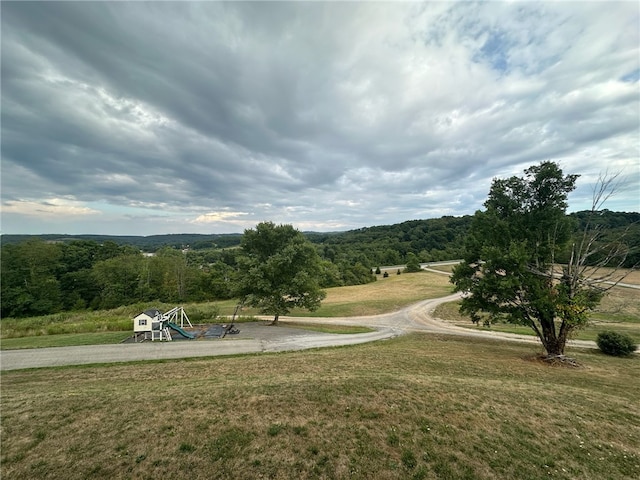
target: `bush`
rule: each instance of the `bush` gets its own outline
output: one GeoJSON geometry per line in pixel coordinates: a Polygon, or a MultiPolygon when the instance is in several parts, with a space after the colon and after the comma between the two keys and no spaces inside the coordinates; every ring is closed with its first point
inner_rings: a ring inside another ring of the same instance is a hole
{"type": "Polygon", "coordinates": [[[198,308],[194,307],[190,307],[187,309],[185,309],[189,319],[193,324],[197,324],[210,323],[215,321],[220,315],[220,309],[219,305],[210,303],[205,305],[200,305],[198,308]]]}
{"type": "Polygon", "coordinates": [[[602,352],[609,355],[618,356],[627,356],[633,354],[637,347],[633,340],[629,335],[623,334],[613,331],[604,331],[599,333],[596,341],[597,345],[602,352]]]}
{"type": "Polygon", "coordinates": [[[422,271],[422,269],[419,262],[417,257],[414,254],[410,253],[407,256],[407,262],[405,270],[405,272],[410,273],[414,273],[422,271]]]}

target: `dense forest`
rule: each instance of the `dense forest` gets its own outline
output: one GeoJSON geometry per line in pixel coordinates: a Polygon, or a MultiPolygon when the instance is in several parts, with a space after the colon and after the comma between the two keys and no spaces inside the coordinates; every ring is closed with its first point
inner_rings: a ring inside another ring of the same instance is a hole
{"type": "MultiPolygon", "coordinates": [[[[215,235],[182,234],[136,237],[81,235],[3,235],[1,256],[1,317],[18,317],[39,315],[71,310],[100,309],[142,302],[158,301],[169,303],[206,301],[233,298],[236,293],[241,234],[215,235]]],[[[315,245],[323,261],[321,286],[326,287],[361,284],[376,280],[371,272],[374,267],[405,264],[409,258],[424,262],[462,258],[467,232],[473,220],[471,216],[409,221],[389,226],[379,226],[337,233],[322,233],[308,232],[304,235],[315,245]]],[[[600,231],[604,241],[622,240],[631,250],[625,266],[640,264],[640,214],[605,211],[590,220],[600,231]]],[[[589,218],[588,211],[570,214],[574,220],[577,239],[589,218]]]]}

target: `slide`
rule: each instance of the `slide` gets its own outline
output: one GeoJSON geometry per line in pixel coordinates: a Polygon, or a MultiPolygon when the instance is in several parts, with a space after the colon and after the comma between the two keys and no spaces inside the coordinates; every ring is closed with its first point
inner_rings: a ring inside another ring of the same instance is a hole
{"type": "Polygon", "coordinates": [[[168,322],[168,326],[172,329],[176,331],[185,337],[190,339],[194,339],[195,337],[194,335],[186,331],[177,325],[171,322],[168,322]]]}

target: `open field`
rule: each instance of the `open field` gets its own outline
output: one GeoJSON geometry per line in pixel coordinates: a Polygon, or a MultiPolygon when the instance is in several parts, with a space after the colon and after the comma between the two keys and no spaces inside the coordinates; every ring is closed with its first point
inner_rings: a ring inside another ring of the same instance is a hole
{"type": "MultiPolygon", "coordinates": [[[[398,275],[394,274],[384,279],[382,275],[377,275],[377,281],[370,284],[330,288],[326,290],[327,296],[318,310],[311,312],[300,309],[293,309],[290,315],[297,317],[344,317],[376,315],[391,312],[424,299],[442,297],[452,292],[452,286],[446,276],[428,272],[421,272],[398,275]]],[[[236,302],[228,301],[219,303],[221,314],[230,315],[233,311],[236,302]]],[[[250,308],[243,308],[242,315],[258,315],[257,311],[250,308]]]]}
{"type": "Polygon", "coordinates": [[[335,334],[352,334],[367,333],[375,331],[375,330],[366,326],[346,325],[314,323],[312,324],[293,321],[287,321],[282,323],[288,327],[309,330],[316,332],[335,334]]]}
{"type": "Polygon", "coordinates": [[[614,270],[605,268],[601,268],[596,271],[592,270],[587,270],[586,273],[588,275],[592,274],[595,276],[601,276],[607,274],[613,274],[611,280],[637,285],[640,285],[640,270],[636,269],[634,270],[624,269],[620,269],[616,274],[614,270]]]}
{"type": "Polygon", "coordinates": [[[492,341],[414,334],[387,341],[350,347],[254,356],[2,372],[2,477],[16,479],[49,478],[81,479],[152,478],[227,479],[269,478],[444,479],[634,479],[640,477],[640,360],[608,357],[587,349],[569,352],[587,367],[573,369],[543,365],[533,359],[538,347],[492,341]]]}
{"type": "MultiPolygon", "coordinates": [[[[169,310],[173,305],[156,304],[133,305],[106,311],[84,312],[69,312],[39,317],[16,319],[12,318],[2,319],[1,328],[1,348],[21,348],[45,346],[53,346],[53,341],[57,346],[86,344],[92,333],[97,333],[96,343],[104,343],[108,332],[128,332],[132,330],[132,318],[145,309],[153,307],[169,310]],[[28,339],[18,340],[20,337],[50,336],[48,340],[38,339],[31,344],[28,339]],[[79,337],[80,343],[73,343],[72,334],[84,334],[79,337]]],[[[310,312],[296,309],[290,314],[297,316],[330,317],[345,316],[372,315],[394,311],[407,305],[426,298],[434,298],[448,294],[452,290],[446,276],[425,272],[415,274],[394,275],[371,284],[327,289],[327,297],[318,311],[310,312]]],[[[194,323],[209,323],[220,321],[219,316],[229,316],[233,314],[237,301],[230,300],[214,303],[186,304],[184,309],[194,323]]],[[[258,314],[255,309],[245,308],[239,314],[252,320],[251,316],[258,314]]]]}
{"type": "Polygon", "coordinates": [[[381,314],[397,310],[407,305],[424,299],[435,298],[448,295],[453,289],[446,276],[427,272],[421,272],[412,274],[390,275],[387,279],[378,274],[378,281],[364,285],[350,286],[327,289],[327,296],[318,310],[312,313],[301,310],[293,310],[291,316],[334,317],[343,316],[364,316],[381,314]]]}
{"type": "MultiPolygon", "coordinates": [[[[614,269],[608,268],[599,268],[597,271],[593,269],[586,269],[586,276],[593,275],[599,277],[610,274],[612,275],[610,280],[637,285],[640,285],[640,270],[621,269],[616,272],[614,269]]],[[[428,266],[429,269],[450,273],[452,272],[456,265],[447,264],[445,265],[440,265],[436,263],[428,266]]],[[[555,269],[558,273],[562,273],[562,269],[561,265],[556,265],[555,269]]]]}
{"type": "MultiPolygon", "coordinates": [[[[2,349],[115,343],[121,341],[131,329],[131,318],[144,309],[153,306],[168,310],[172,305],[150,304],[140,304],[107,311],[87,312],[68,312],[41,317],[2,320],[2,336],[0,342],[2,349]]],[[[445,275],[427,272],[411,274],[393,275],[371,284],[327,289],[327,297],[318,311],[312,313],[299,310],[292,311],[293,316],[326,317],[373,315],[394,311],[422,299],[446,296],[452,288],[445,275]]],[[[592,315],[592,324],[578,334],[577,339],[594,340],[599,332],[605,329],[612,329],[629,334],[640,343],[640,290],[618,287],[609,291],[599,307],[592,315]]],[[[230,300],[223,302],[184,305],[193,323],[211,323],[220,320],[220,316],[232,315],[237,301],[230,300]]],[[[441,305],[436,312],[437,317],[466,328],[477,329],[470,320],[459,315],[457,304],[441,305]]],[[[533,334],[529,328],[505,324],[496,324],[491,329],[505,332],[533,334]]],[[[253,321],[257,311],[245,308],[236,322],[253,321]]],[[[640,272],[632,272],[625,281],[640,284],[640,272]]]]}
{"type": "Polygon", "coordinates": [[[119,343],[131,336],[131,332],[121,332],[109,332],[87,333],[68,334],[46,335],[20,337],[4,339],[2,341],[2,349],[38,348],[71,346],[86,345],[94,345],[119,343]]]}
{"type": "MultiPolygon", "coordinates": [[[[579,331],[574,338],[580,340],[595,340],[600,331],[613,330],[630,335],[636,342],[640,344],[640,290],[621,287],[613,287],[606,295],[599,306],[591,315],[591,322],[587,327],[579,331]]],[[[470,317],[462,315],[458,312],[460,301],[440,305],[434,312],[435,317],[450,323],[467,328],[480,330],[484,329],[512,333],[534,335],[533,331],[528,327],[502,323],[497,323],[488,328],[481,325],[475,325],[471,322],[470,317]]]]}

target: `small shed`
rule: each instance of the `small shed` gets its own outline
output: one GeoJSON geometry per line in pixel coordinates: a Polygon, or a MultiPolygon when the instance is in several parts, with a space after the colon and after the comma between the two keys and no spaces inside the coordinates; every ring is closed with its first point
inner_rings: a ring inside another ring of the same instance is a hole
{"type": "Polygon", "coordinates": [[[134,323],[134,333],[143,332],[151,332],[153,328],[153,324],[156,323],[156,329],[159,328],[159,325],[163,318],[162,312],[157,309],[148,309],[138,315],[133,319],[134,323]]]}

